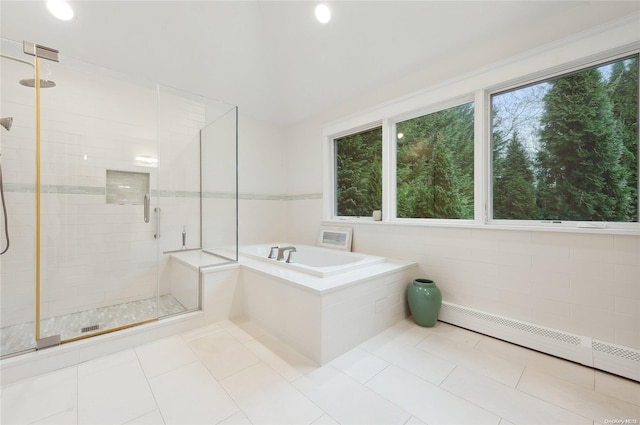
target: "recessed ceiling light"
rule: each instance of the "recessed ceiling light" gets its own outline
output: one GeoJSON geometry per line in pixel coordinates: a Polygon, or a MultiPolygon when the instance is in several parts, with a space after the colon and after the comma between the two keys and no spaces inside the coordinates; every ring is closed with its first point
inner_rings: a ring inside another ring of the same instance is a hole
{"type": "Polygon", "coordinates": [[[66,1],[62,0],[47,0],[47,7],[52,14],[57,18],[64,21],[68,21],[73,19],[75,15],[74,11],[70,5],[66,1]]]}
{"type": "Polygon", "coordinates": [[[316,17],[319,22],[324,24],[328,23],[331,19],[331,11],[327,5],[324,4],[320,4],[316,6],[315,11],[315,15],[316,17]]]}

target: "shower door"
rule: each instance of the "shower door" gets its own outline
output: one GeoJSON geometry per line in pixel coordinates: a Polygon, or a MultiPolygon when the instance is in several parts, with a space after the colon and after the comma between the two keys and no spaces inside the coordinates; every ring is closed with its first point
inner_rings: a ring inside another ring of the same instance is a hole
{"type": "Polygon", "coordinates": [[[40,339],[65,342],[155,320],[158,316],[158,248],[160,210],[155,189],[158,183],[158,138],[157,85],[133,80],[62,56],[60,63],[50,63],[51,79],[56,81],[56,87],[42,91],[41,111],[42,121],[41,174],[42,182],[41,205],[41,254],[40,339]]]}

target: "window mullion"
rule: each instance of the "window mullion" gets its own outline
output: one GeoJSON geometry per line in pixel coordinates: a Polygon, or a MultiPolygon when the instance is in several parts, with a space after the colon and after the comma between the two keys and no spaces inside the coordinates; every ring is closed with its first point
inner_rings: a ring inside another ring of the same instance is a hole
{"type": "Polygon", "coordinates": [[[327,220],[333,219],[337,216],[336,195],[336,177],[335,177],[337,168],[335,150],[335,143],[333,139],[325,134],[323,134],[323,157],[329,166],[323,167],[323,217],[327,220]]]}
{"type": "Polygon", "coordinates": [[[395,144],[394,140],[395,132],[395,125],[391,120],[387,119],[382,122],[383,129],[382,136],[382,221],[390,221],[396,217],[396,202],[395,179],[396,165],[395,144]]]}
{"type": "Polygon", "coordinates": [[[490,216],[490,192],[491,170],[491,133],[489,100],[490,96],[483,90],[475,91],[474,140],[474,220],[476,224],[487,224],[490,216]]]}

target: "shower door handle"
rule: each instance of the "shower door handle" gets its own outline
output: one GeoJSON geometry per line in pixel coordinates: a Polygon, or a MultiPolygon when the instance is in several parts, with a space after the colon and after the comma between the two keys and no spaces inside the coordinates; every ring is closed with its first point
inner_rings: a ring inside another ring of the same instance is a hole
{"type": "Polygon", "coordinates": [[[156,226],[156,233],[154,236],[155,239],[159,239],[161,237],[160,232],[160,226],[161,210],[158,206],[158,208],[154,208],[154,213],[155,211],[157,215],[156,226]]]}
{"type": "Polygon", "coordinates": [[[145,193],[144,198],[144,223],[148,223],[150,219],[150,195],[145,193]]]}

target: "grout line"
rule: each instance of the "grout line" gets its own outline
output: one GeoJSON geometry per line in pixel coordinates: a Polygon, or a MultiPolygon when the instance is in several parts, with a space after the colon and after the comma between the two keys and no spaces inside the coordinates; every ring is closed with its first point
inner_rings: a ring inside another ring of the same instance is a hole
{"type": "MultiPolygon", "coordinates": [[[[187,342],[187,346],[193,351],[196,356],[197,360],[200,364],[207,372],[211,377],[219,386],[221,390],[225,393],[237,408],[238,412],[235,413],[228,417],[231,417],[241,411],[245,418],[249,419],[248,415],[246,414],[227,390],[220,380],[214,376],[212,372],[206,365],[196,351],[191,347],[191,343],[196,340],[192,340],[194,341],[187,342]]],[[[223,327],[219,330],[221,330],[228,334],[229,334],[223,327]]],[[[207,335],[197,339],[205,338],[210,335],[207,335]]],[[[180,334],[181,338],[184,332],[180,334]]],[[[229,375],[231,376],[235,375],[235,372],[233,375],[229,375]]]]}
{"type": "Polygon", "coordinates": [[[454,364],[454,368],[443,378],[437,386],[440,388],[443,383],[447,380],[460,365],[456,364],[454,364]]]}
{"type": "MultiPolygon", "coordinates": [[[[147,384],[149,391],[153,397],[154,403],[164,423],[166,424],[166,421],[163,415],[161,410],[157,399],[152,387],[150,383],[150,378],[148,377],[142,364],[142,362],[136,349],[138,347],[133,347],[133,351],[136,357],[138,364],[147,384]]],[[[148,414],[152,412],[153,410],[130,420],[126,422],[132,421],[138,418],[148,414]]]]}
{"type": "Polygon", "coordinates": [[[75,368],[76,382],[76,423],[79,423],[80,403],[79,404],[80,394],[80,381],[79,364],[75,364],[77,365],[71,366],[75,368]]]}
{"type": "Polygon", "coordinates": [[[514,387],[513,388],[517,390],[521,380],[524,375],[525,370],[527,369],[527,365],[523,365],[523,368],[514,387]]]}
{"type": "Polygon", "coordinates": [[[373,354],[369,353],[371,355],[383,361],[388,364],[385,367],[376,373],[370,378],[363,383],[361,384],[368,388],[369,388],[368,383],[380,374],[391,366],[392,366],[392,363],[373,354]]]}
{"type": "Polygon", "coordinates": [[[322,417],[322,416],[326,416],[328,417],[335,422],[339,424],[339,422],[332,416],[328,414],[328,413],[321,409],[324,413],[323,415],[313,421],[311,424],[312,425],[319,421],[322,417]]]}
{"type": "Polygon", "coordinates": [[[552,401],[542,398],[538,396],[516,388],[514,389],[525,395],[536,399],[550,405],[576,416],[586,419],[595,423],[598,422],[593,418],[589,417],[560,405],[556,403],[556,400],[552,401]]]}
{"type": "MultiPolygon", "coordinates": [[[[221,424],[239,413],[243,413],[242,414],[248,421],[248,417],[242,409],[238,406],[238,411],[229,415],[218,422],[215,424],[221,424]]],[[[235,405],[235,400],[234,403],[235,405]]]]}

